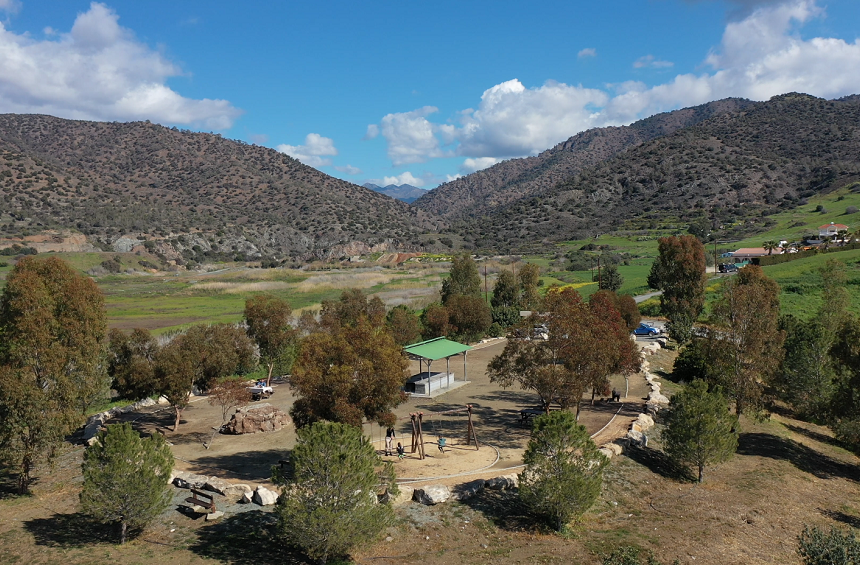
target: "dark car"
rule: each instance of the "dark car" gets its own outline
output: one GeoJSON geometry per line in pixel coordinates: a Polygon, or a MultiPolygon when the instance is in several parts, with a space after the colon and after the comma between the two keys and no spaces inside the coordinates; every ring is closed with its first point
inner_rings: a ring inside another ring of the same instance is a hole
{"type": "Polygon", "coordinates": [[[633,330],[634,335],[642,335],[647,336],[660,335],[661,331],[660,329],[645,323],[641,323],[637,328],[633,330]]]}

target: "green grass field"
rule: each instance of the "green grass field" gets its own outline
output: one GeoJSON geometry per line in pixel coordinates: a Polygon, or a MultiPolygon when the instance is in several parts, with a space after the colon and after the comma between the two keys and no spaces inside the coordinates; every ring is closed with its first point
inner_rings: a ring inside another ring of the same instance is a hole
{"type": "Polygon", "coordinates": [[[772,240],[777,242],[781,240],[794,241],[800,240],[804,235],[811,234],[817,235],[819,226],[832,222],[848,225],[852,231],[860,228],[860,212],[852,214],[845,214],[846,208],[853,206],[860,209],[860,192],[855,193],[850,191],[857,185],[850,185],[826,195],[811,197],[806,205],[791,210],[770,216],[777,223],[767,231],[740,241],[735,244],[738,248],[745,247],[761,247],[763,242],[772,240]],[[827,212],[817,212],[816,207],[822,205],[827,212]]]}

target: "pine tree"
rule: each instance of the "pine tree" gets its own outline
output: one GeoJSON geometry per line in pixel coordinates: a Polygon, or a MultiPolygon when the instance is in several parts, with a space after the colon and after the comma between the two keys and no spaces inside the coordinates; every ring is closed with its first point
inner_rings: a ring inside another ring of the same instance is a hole
{"type": "Polygon", "coordinates": [[[563,531],[572,520],[580,516],[592,506],[600,494],[604,470],[609,461],[598,449],[583,426],[579,425],[572,414],[566,411],[555,411],[535,418],[531,438],[523,457],[525,468],[519,479],[519,493],[524,503],[536,514],[547,518],[558,531],[563,531]]]}
{"type": "Polygon", "coordinates": [[[284,485],[276,510],[279,516],[279,530],[288,543],[300,547],[313,559],[325,564],[329,559],[344,557],[354,548],[371,540],[394,521],[394,515],[389,503],[377,503],[377,489],[387,489],[392,493],[396,493],[392,463],[381,464],[374,448],[362,434],[359,427],[329,422],[318,422],[297,431],[298,439],[292,454],[294,477],[289,483],[276,473],[276,480],[284,485]],[[383,470],[377,474],[378,466],[383,470]]]}
{"type": "Polygon", "coordinates": [[[696,380],[672,397],[662,436],[667,454],[678,463],[684,465],[692,465],[698,469],[698,482],[702,483],[705,466],[726,461],[736,452],[738,439],[737,418],[729,412],[727,399],[718,391],[709,392],[707,383],[703,380],[696,380]]]}
{"type": "Polygon", "coordinates": [[[513,307],[518,306],[519,298],[519,290],[516,278],[512,271],[502,270],[499,274],[493,289],[491,300],[492,308],[513,307]]]}
{"type": "Polygon", "coordinates": [[[86,450],[82,467],[84,479],[80,500],[82,511],[101,523],[119,525],[121,543],[125,543],[129,529],[134,530],[142,529],[171,505],[172,491],[168,486],[168,479],[173,466],[173,457],[169,447],[161,435],[156,433],[144,440],[128,423],[110,425],[98,434],[95,443],[86,450]]]}
{"type": "Polygon", "coordinates": [[[617,292],[623,284],[623,278],[619,272],[617,266],[613,265],[607,265],[603,270],[599,282],[599,288],[602,290],[607,290],[617,292]]]}

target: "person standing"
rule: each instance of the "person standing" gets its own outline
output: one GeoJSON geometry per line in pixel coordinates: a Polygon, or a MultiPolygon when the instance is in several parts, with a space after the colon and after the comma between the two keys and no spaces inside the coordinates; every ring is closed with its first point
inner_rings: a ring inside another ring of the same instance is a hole
{"type": "Polygon", "coordinates": [[[392,447],[393,441],[395,437],[395,431],[393,427],[388,427],[386,432],[385,443],[385,455],[387,456],[391,455],[392,451],[392,447]]]}

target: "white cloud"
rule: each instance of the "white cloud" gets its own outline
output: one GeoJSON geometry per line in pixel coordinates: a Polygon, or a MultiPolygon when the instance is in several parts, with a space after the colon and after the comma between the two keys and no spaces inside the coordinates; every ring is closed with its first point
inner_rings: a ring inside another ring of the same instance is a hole
{"type": "Polygon", "coordinates": [[[814,0],[794,0],[780,5],[760,7],[743,20],[727,24],[720,46],[707,56],[705,63],[713,69],[712,73],[678,75],[670,82],[649,88],[631,88],[612,99],[604,110],[608,121],[628,122],[645,115],[732,96],[764,101],[775,95],[795,91],[826,98],[832,98],[860,92],[860,38],[851,43],[837,38],[815,38],[804,40],[794,32],[794,27],[822,15],[823,11],[814,0]]]}
{"type": "Polygon", "coordinates": [[[357,175],[363,172],[358,168],[348,164],[344,166],[335,166],[334,169],[339,172],[349,175],[357,175]]]}
{"type": "Polygon", "coordinates": [[[421,178],[416,178],[411,172],[407,171],[397,176],[386,176],[383,180],[383,186],[392,185],[399,185],[408,184],[417,187],[423,186],[425,181],[421,178]]]}
{"type": "MultiPolygon", "coordinates": [[[[766,100],[775,95],[795,91],[826,98],[833,98],[860,92],[860,38],[851,43],[839,38],[801,38],[797,29],[812,19],[825,15],[815,0],[788,0],[778,4],[769,0],[733,0],[734,5],[750,10],[746,18],[727,24],[720,44],[702,57],[707,72],[679,74],[668,82],[651,87],[641,82],[627,80],[599,90],[549,81],[540,87],[527,88],[516,78],[486,89],[477,108],[460,111],[456,117],[457,124],[434,124],[427,119],[437,108],[427,107],[406,113],[386,115],[382,122],[382,135],[387,139],[389,156],[395,164],[420,162],[426,159],[454,154],[470,158],[463,162],[462,173],[485,158],[498,159],[533,155],[588,128],[625,124],[656,113],[730,97],[744,97],[756,100],[766,100]]],[[[649,55],[636,62],[639,68],[664,68],[672,64],[649,55]]]]}
{"type": "Polygon", "coordinates": [[[459,168],[460,173],[465,174],[469,174],[489,167],[499,162],[499,159],[492,157],[482,157],[478,158],[466,158],[459,168]]]}
{"type": "Polygon", "coordinates": [[[11,13],[16,13],[20,10],[21,6],[20,0],[0,0],[0,10],[2,10],[11,13]]]}
{"type": "Polygon", "coordinates": [[[386,139],[388,156],[395,166],[423,162],[428,158],[441,157],[447,154],[442,150],[435,134],[440,131],[445,134],[445,126],[436,126],[427,120],[425,117],[439,111],[436,107],[426,106],[409,112],[388,114],[382,118],[380,128],[376,130],[374,125],[368,126],[368,136],[374,131],[381,131],[382,136],[386,139]]]}
{"type": "Polygon", "coordinates": [[[376,138],[379,134],[379,128],[377,124],[368,124],[367,129],[364,139],[369,140],[367,139],[372,139],[376,138]]]}
{"type": "Polygon", "coordinates": [[[276,147],[276,150],[291,156],[305,164],[314,167],[319,167],[331,165],[332,161],[326,157],[338,155],[338,152],[331,138],[324,137],[315,133],[310,133],[306,136],[304,145],[300,145],[294,146],[285,144],[281,144],[276,147]]]}
{"type": "Polygon", "coordinates": [[[501,158],[535,154],[565,139],[576,132],[603,124],[595,120],[598,116],[592,107],[603,106],[608,100],[607,94],[599,90],[567,85],[562,83],[549,82],[538,88],[525,88],[519,80],[514,79],[495,86],[484,92],[477,110],[462,116],[462,126],[458,133],[460,144],[456,153],[471,157],[490,157],[501,158]]]}
{"type": "Polygon", "coordinates": [[[597,53],[595,48],[584,48],[578,52],[577,57],[581,59],[589,57],[596,57],[597,53]]]}
{"type": "MultiPolygon", "coordinates": [[[[0,24],[0,112],[21,113],[42,113],[76,119],[107,120],[150,120],[162,123],[194,125],[219,130],[229,128],[242,112],[225,100],[185,98],[165,85],[167,78],[181,75],[181,70],[161,54],[136,40],[132,32],[118,24],[119,15],[103,4],[92,2],[88,11],[78,15],[70,32],[57,34],[57,38],[35,41],[27,34],[17,35],[0,24]]],[[[14,6],[15,2],[0,0],[0,7],[14,6]]]]}
{"type": "Polygon", "coordinates": [[[653,55],[649,54],[640,58],[632,64],[634,68],[666,68],[674,66],[673,62],[656,59],[653,55]]]}

